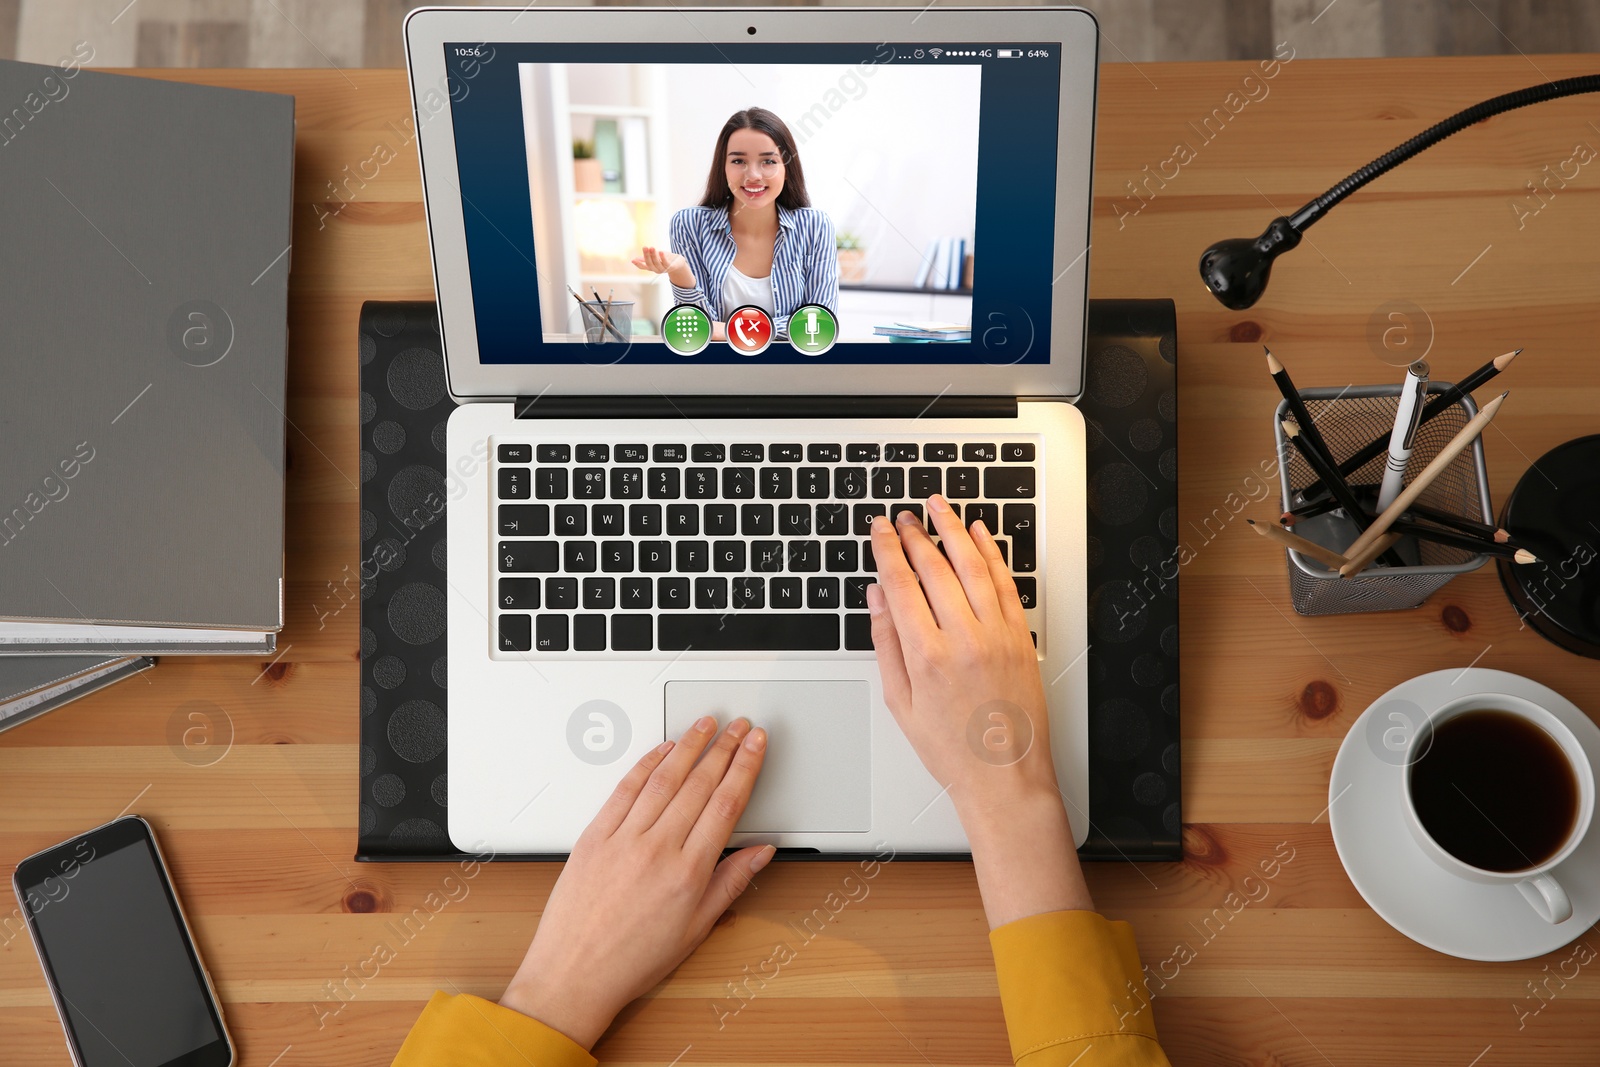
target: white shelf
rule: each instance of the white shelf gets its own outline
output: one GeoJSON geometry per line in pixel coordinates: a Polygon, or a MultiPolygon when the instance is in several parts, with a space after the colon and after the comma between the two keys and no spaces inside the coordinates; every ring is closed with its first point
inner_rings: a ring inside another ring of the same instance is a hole
{"type": "Polygon", "coordinates": [[[610,192],[583,192],[573,189],[570,194],[575,199],[614,200],[624,202],[653,202],[659,198],[652,195],[644,194],[630,194],[610,192]]]}
{"type": "Polygon", "coordinates": [[[615,285],[636,285],[649,283],[660,276],[642,270],[635,274],[614,274],[581,272],[580,276],[587,281],[615,285]]]}
{"type": "Polygon", "coordinates": [[[569,104],[568,113],[600,117],[638,117],[649,118],[659,115],[659,109],[647,106],[615,105],[591,105],[569,104]]]}
{"type": "Polygon", "coordinates": [[[534,124],[540,135],[528,143],[529,172],[544,175],[548,212],[534,221],[555,254],[549,278],[551,292],[543,298],[557,300],[557,316],[571,313],[564,290],[570,280],[573,287],[582,290],[627,287],[636,298],[635,319],[653,322],[672,305],[671,290],[651,272],[589,273],[582,271],[574,229],[574,214],[581,201],[611,201],[624,205],[631,216],[648,219],[655,229],[665,221],[659,215],[670,176],[665,77],[660,67],[632,66],[627,77],[616,85],[621,103],[587,104],[572,100],[568,66],[560,63],[539,67],[526,77],[537,81],[539,110],[534,124]],[[575,189],[572,150],[575,124],[581,128],[591,119],[642,120],[645,131],[645,153],[642,178],[649,193],[632,192],[580,192],[575,189]]]}

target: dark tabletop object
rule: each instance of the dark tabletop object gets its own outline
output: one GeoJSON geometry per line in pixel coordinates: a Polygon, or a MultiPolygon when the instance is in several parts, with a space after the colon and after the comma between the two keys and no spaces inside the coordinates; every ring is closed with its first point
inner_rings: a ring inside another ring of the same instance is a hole
{"type": "Polygon", "coordinates": [[[1502,585],[1522,620],[1552,643],[1581,655],[1600,659],[1600,475],[1600,434],[1565,442],[1538,459],[1518,483],[1503,505],[1499,525],[1510,533],[1515,542],[1538,555],[1540,562],[1524,565],[1496,560],[1502,585]]]}
{"type": "MultiPolygon", "coordinates": [[[[1092,301],[1086,394],[1080,405],[1088,423],[1090,834],[1080,853],[1086,859],[1181,860],[1180,828],[1177,604],[1175,318],[1171,301],[1092,301]]],[[[434,304],[427,302],[367,302],[360,317],[361,497],[361,726],[358,860],[446,860],[461,856],[447,838],[446,665],[445,423],[454,407],[446,386],[434,304]]]]}

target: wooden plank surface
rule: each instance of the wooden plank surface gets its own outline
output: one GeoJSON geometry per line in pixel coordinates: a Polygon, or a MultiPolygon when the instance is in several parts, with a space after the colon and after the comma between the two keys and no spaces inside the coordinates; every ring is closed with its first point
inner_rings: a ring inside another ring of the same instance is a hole
{"type": "MultiPolygon", "coordinates": [[[[1526,184],[1600,137],[1593,98],[1576,98],[1493,119],[1433,149],[1346,203],[1278,265],[1268,298],[1248,313],[1227,312],[1204,292],[1194,272],[1199,251],[1218,237],[1253,235],[1357,166],[1461,106],[1507,89],[1594,70],[1593,57],[1289,62],[1208,140],[1196,130],[1257,69],[1253,63],[1103,67],[1091,281],[1096,297],[1175,297],[1180,315],[1180,527],[1193,555],[1182,571],[1185,862],[1091,865],[1087,877],[1104,912],[1134,921],[1145,963],[1160,966],[1181,942],[1199,947],[1154,1000],[1162,1039],[1177,1064],[1584,1064],[1600,1045],[1600,976],[1534,990],[1572,950],[1507,965],[1458,961],[1413,944],[1369,911],[1338,863],[1325,816],[1328,770],[1349,724],[1382,691],[1416,673],[1471,664],[1513,670],[1560,690],[1593,715],[1600,706],[1600,669],[1521,629],[1489,569],[1455,581],[1417,612],[1303,620],[1289,610],[1283,558],[1243,526],[1276,510],[1249,487],[1273,452],[1268,419],[1277,399],[1258,348],[1267,340],[1305,386],[1394,381],[1406,351],[1368,342],[1373,316],[1393,300],[1414,304],[1415,346],[1431,330],[1435,376],[1455,376],[1509,347],[1528,348],[1505,382],[1513,394],[1486,441],[1493,494],[1502,499],[1534,456],[1596,427],[1600,388],[1593,347],[1600,279],[1600,163],[1583,169],[1518,228],[1526,184]],[[1264,859],[1292,852],[1266,897],[1221,927],[1206,920],[1264,859]],[[1182,142],[1194,157],[1162,180],[1162,165],[1182,142]]],[[[495,996],[521,956],[557,867],[491,864],[467,879],[454,865],[353,863],[357,796],[357,614],[336,592],[357,559],[357,321],[363,299],[430,299],[433,291],[402,72],[147,71],[152,76],[296,94],[299,120],[289,388],[288,617],[280,658],[180,659],[0,736],[0,858],[7,870],[22,856],[133,805],[161,831],[247,1066],[387,1064],[427,995],[436,987],[495,996]],[[397,956],[374,975],[368,962],[379,940],[397,956]],[[456,897],[434,915],[423,901],[446,885],[456,897]],[[182,739],[195,713],[211,732],[182,739]],[[394,160],[363,168],[384,147],[394,160]]],[[[844,877],[837,864],[775,864],[700,952],[627,1015],[598,1050],[607,1063],[1000,1063],[1008,1056],[979,899],[968,865],[892,863],[762,990],[738,985],[844,877]]],[[[33,952],[9,899],[0,911],[0,1063],[68,1062],[33,952]]]]}

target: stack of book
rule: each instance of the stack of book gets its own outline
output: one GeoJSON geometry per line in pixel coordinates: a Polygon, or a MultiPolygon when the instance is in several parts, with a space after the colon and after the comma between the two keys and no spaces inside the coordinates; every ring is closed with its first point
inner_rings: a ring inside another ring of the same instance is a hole
{"type": "Polygon", "coordinates": [[[964,238],[941,237],[931,240],[923,255],[921,263],[913,287],[940,290],[970,290],[972,283],[972,257],[969,252],[970,244],[964,238]]]}
{"type": "Polygon", "coordinates": [[[899,321],[886,326],[874,326],[874,335],[890,337],[891,341],[958,342],[971,341],[971,327],[967,324],[931,321],[899,321]]]}
{"type": "Polygon", "coordinates": [[[0,730],[150,665],[153,654],[271,654],[282,626],[287,313],[294,137],[293,98],[0,60],[0,100],[32,99],[41,85],[71,84],[72,103],[54,107],[3,147],[0,200],[7,205],[6,254],[0,258],[0,319],[6,323],[0,413],[0,660],[0,730]]]}

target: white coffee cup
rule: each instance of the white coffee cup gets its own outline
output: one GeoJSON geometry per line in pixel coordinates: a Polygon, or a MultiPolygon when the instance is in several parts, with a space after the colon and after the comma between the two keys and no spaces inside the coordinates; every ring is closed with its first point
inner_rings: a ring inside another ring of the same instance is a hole
{"type": "Polygon", "coordinates": [[[1411,735],[1405,754],[1405,818],[1420,848],[1440,867],[1467,880],[1491,884],[1514,884],[1539,917],[1554,925],[1565,921],[1573,915],[1570,898],[1551,872],[1573,854],[1589,830],[1595,806],[1594,774],[1587,754],[1573,732],[1552,712],[1523,698],[1502,694],[1477,694],[1446,703],[1429,714],[1426,723],[1411,735]],[[1544,861],[1524,869],[1509,871],[1488,870],[1466,863],[1439,845],[1423,826],[1412,798],[1411,777],[1418,760],[1424,758],[1435,728],[1462,713],[1486,710],[1509,713],[1542,730],[1560,747],[1577,787],[1577,812],[1571,830],[1560,848],[1544,861]]]}

